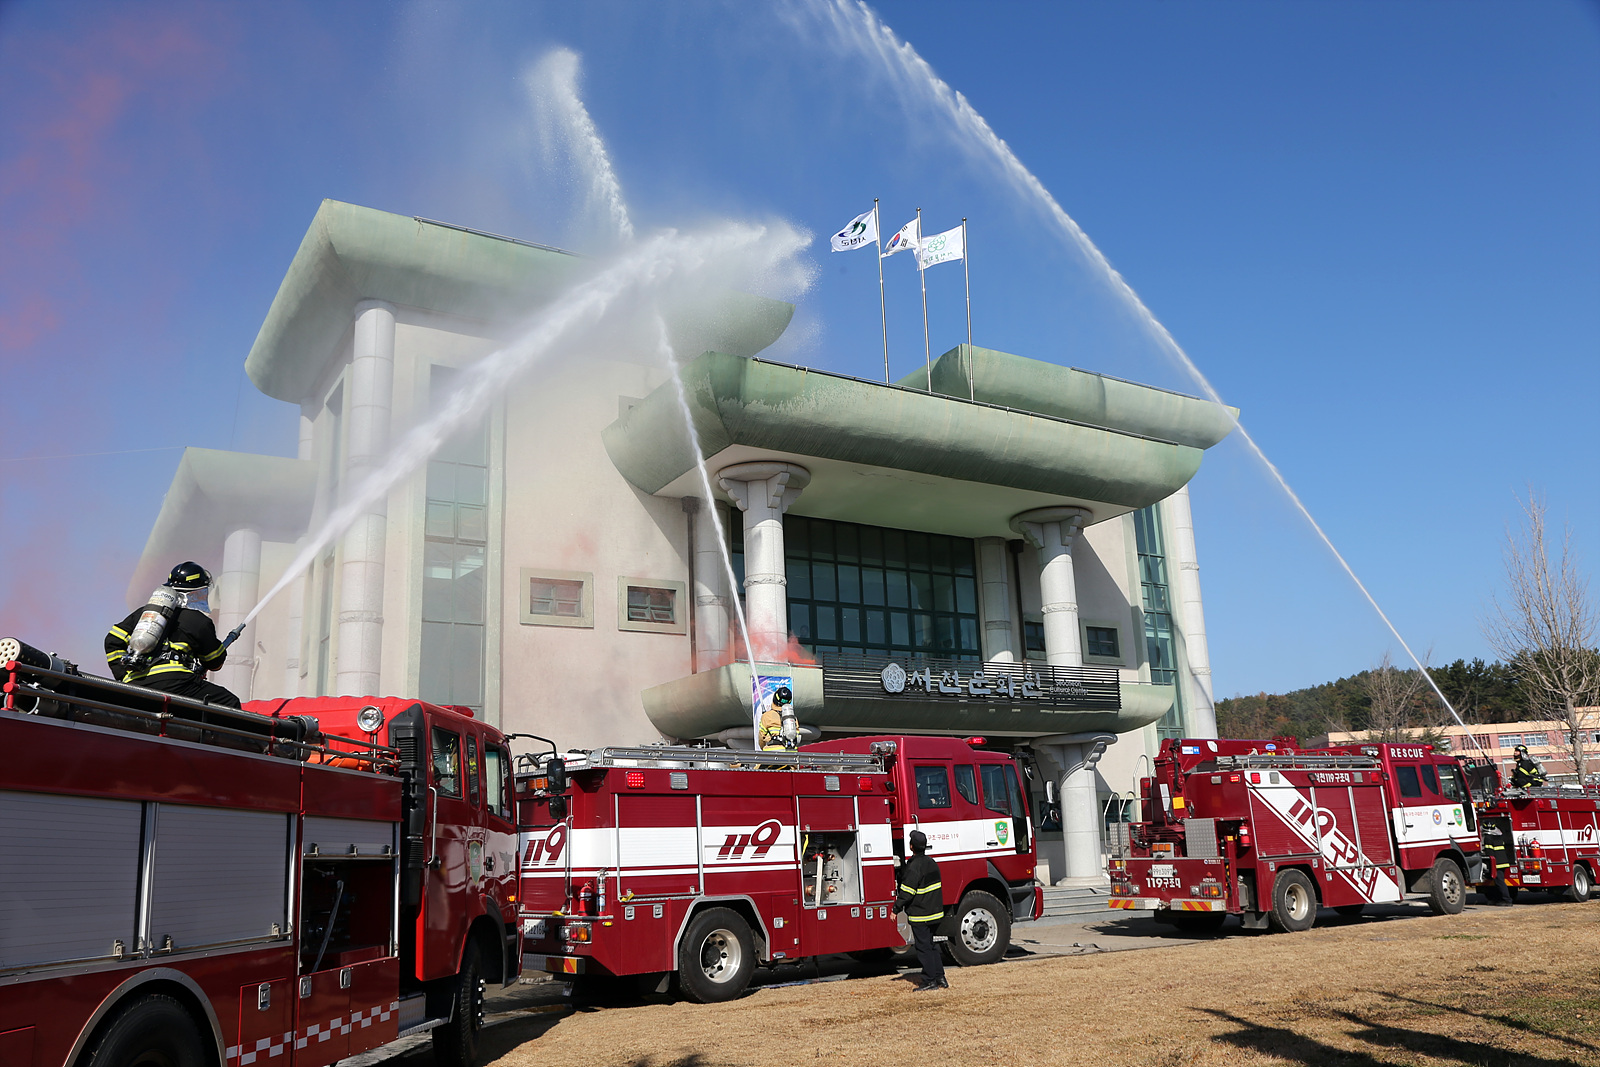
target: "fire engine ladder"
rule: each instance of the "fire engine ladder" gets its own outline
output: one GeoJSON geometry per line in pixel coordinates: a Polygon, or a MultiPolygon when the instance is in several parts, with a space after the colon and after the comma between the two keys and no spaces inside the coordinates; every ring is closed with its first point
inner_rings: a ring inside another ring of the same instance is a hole
{"type": "Polygon", "coordinates": [[[1380,761],[1370,757],[1354,755],[1256,754],[1252,755],[1219,756],[1216,761],[1217,769],[1275,769],[1298,768],[1325,769],[1376,769],[1380,761]]]}
{"type": "Polygon", "coordinates": [[[1530,787],[1505,787],[1502,794],[1513,799],[1587,800],[1595,801],[1600,800],[1600,791],[1592,787],[1566,787],[1545,785],[1530,787]]]}
{"type": "Polygon", "coordinates": [[[674,746],[648,746],[636,748],[610,747],[590,751],[581,759],[568,761],[568,770],[590,767],[720,768],[752,770],[781,769],[869,773],[883,771],[883,761],[879,756],[851,753],[760,751],[674,746]]]}

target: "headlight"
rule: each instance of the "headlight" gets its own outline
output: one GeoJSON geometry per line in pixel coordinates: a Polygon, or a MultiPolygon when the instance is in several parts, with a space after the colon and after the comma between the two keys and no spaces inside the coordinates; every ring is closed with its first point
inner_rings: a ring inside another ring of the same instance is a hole
{"type": "Polygon", "coordinates": [[[356,722],[361,730],[368,733],[375,733],[381,728],[384,722],[383,714],[378,707],[369,705],[359,711],[356,722]]]}

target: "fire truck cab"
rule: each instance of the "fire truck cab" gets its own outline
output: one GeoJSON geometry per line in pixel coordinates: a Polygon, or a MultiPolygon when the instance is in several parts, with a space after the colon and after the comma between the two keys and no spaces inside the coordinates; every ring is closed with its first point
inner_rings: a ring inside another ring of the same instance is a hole
{"type": "Polygon", "coordinates": [[[509,752],[500,733],[463,711],[408,700],[346,697],[255,702],[236,712],[94,677],[12,639],[0,640],[0,746],[13,755],[0,770],[0,1060],[7,1067],[249,1067],[253,1064],[320,1067],[412,1033],[431,1032],[440,1067],[465,1067],[474,1060],[485,980],[515,981],[520,961],[511,913],[516,886],[509,752]]]}

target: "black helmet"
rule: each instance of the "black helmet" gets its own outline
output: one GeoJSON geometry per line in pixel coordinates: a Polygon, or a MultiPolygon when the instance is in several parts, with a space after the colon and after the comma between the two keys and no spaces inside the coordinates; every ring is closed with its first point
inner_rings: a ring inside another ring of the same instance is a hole
{"type": "Polygon", "coordinates": [[[909,835],[909,840],[910,846],[914,852],[921,852],[926,851],[928,844],[926,835],[921,830],[913,830],[909,835]]]}
{"type": "Polygon", "coordinates": [[[1514,752],[1526,754],[1529,750],[1525,744],[1519,744],[1514,747],[1514,752]]]}
{"type": "Polygon", "coordinates": [[[793,693],[789,686],[778,686],[773,694],[773,706],[780,707],[791,704],[793,700],[793,693]]]}
{"type": "Polygon", "coordinates": [[[179,564],[173,568],[166,583],[168,587],[188,591],[209,587],[212,583],[212,578],[208,571],[197,563],[190,561],[179,564]]]}

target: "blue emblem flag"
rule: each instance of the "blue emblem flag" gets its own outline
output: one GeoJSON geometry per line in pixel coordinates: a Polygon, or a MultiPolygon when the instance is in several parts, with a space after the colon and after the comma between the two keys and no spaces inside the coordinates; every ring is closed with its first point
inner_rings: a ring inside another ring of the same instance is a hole
{"type": "Polygon", "coordinates": [[[875,244],[878,238],[878,227],[875,209],[857,216],[845,227],[831,238],[832,251],[837,252],[856,250],[865,246],[875,244]]]}

